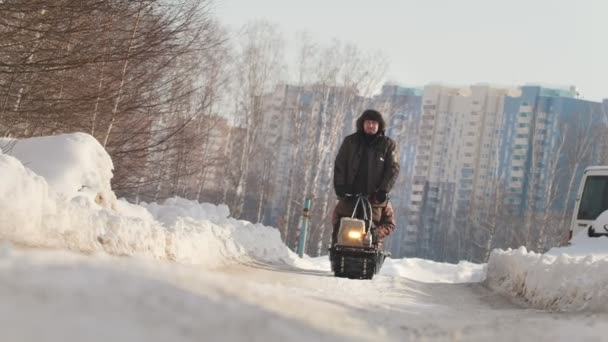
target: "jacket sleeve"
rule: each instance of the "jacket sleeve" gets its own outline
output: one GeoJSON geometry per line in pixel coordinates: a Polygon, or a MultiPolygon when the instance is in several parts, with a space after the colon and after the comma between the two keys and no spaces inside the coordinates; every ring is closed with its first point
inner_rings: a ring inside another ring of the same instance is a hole
{"type": "Polygon", "coordinates": [[[396,222],[395,223],[394,212],[392,206],[389,201],[384,209],[383,207],[382,217],[378,226],[377,226],[379,238],[383,238],[389,235],[394,231],[396,222]]]}
{"type": "Polygon", "coordinates": [[[337,154],[334,165],[334,176],[333,174],[334,189],[337,195],[343,193],[348,190],[346,188],[348,160],[348,152],[347,154],[348,145],[345,139],[342,143],[337,154]]]}
{"type": "Polygon", "coordinates": [[[389,139],[389,141],[385,163],[384,173],[382,181],[379,189],[387,192],[387,193],[391,191],[396,181],[400,171],[400,167],[398,155],[398,150],[395,142],[389,139]]]}

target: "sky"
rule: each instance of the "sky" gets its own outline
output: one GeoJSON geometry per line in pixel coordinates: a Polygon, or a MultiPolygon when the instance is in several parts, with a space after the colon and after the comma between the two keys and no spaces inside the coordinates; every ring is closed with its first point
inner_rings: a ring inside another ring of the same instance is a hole
{"type": "Polygon", "coordinates": [[[488,0],[379,0],[375,1],[351,0],[316,0],[296,1],[274,0],[215,0],[214,11],[221,23],[235,29],[252,20],[264,19],[277,24],[282,31],[289,47],[297,32],[307,31],[319,42],[328,42],[333,38],[354,43],[364,51],[384,53],[388,58],[391,65],[386,79],[407,86],[420,86],[433,82],[460,84],[487,83],[501,85],[539,84],[559,87],[576,86],[584,99],[598,101],[608,97],[608,46],[605,42],[608,31],[608,1],[602,0],[512,0],[508,1],[488,0]]]}

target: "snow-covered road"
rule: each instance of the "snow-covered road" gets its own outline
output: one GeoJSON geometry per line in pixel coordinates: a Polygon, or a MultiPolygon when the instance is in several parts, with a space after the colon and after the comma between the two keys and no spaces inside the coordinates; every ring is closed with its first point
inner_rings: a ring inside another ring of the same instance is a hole
{"type": "Polygon", "coordinates": [[[372,281],[337,279],[331,275],[327,258],[300,258],[285,245],[277,229],[232,218],[227,206],[173,198],[157,203],[132,203],[116,198],[110,186],[112,161],[95,139],[82,133],[20,141],[9,155],[0,154],[0,341],[47,342],[82,341],[176,342],[181,341],[334,341],[338,340],[387,341],[429,340],[436,341],[608,341],[608,241],[579,235],[572,240],[573,245],[538,254],[521,247],[515,250],[494,250],[486,264],[474,264],[466,261],[450,264],[412,258],[388,260],[372,281]],[[504,298],[514,298],[529,301],[521,307],[504,298]],[[565,313],[552,313],[531,308],[560,311],[565,313]]]}
{"type": "Polygon", "coordinates": [[[250,303],[305,323],[316,330],[361,340],[391,340],[395,341],[412,340],[478,341],[573,340],[608,340],[603,331],[608,327],[608,316],[598,317],[573,314],[555,314],[522,308],[478,283],[454,284],[424,283],[400,277],[377,276],[371,281],[360,281],[334,278],[330,272],[298,270],[287,267],[260,266],[256,267],[238,267],[225,278],[234,286],[227,286],[226,291],[250,303]]]}
{"type": "Polygon", "coordinates": [[[478,284],[456,284],[424,283],[401,277],[377,276],[371,281],[336,279],[327,271],[298,269],[288,266],[262,264],[234,265],[221,270],[212,270],[166,262],[157,263],[146,260],[105,256],[87,256],[55,251],[24,250],[4,246],[0,260],[0,326],[4,341],[220,341],[267,341],[271,338],[280,340],[309,341],[362,340],[366,341],[453,340],[472,341],[577,340],[604,341],[608,325],[606,314],[555,314],[520,308],[478,284]]]}

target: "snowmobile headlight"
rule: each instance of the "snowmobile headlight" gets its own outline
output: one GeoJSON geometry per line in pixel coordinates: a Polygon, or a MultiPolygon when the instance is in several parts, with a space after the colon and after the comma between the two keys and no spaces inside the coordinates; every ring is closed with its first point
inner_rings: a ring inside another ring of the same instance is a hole
{"type": "Polygon", "coordinates": [[[348,237],[351,239],[360,239],[362,237],[362,233],[358,231],[352,231],[352,230],[348,232],[348,237]]]}

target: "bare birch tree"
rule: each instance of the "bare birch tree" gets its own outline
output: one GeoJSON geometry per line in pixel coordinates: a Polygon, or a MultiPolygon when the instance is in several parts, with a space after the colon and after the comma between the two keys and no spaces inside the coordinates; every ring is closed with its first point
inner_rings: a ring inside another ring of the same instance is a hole
{"type": "MultiPolygon", "coordinates": [[[[216,48],[222,44],[208,10],[208,2],[187,0],[173,1],[156,0],[112,1],[95,0],[75,2],[60,0],[41,1],[26,0],[22,1],[3,1],[0,5],[0,54],[3,58],[0,64],[0,127],[3,135],[19,137],[77,131],[90,132],[105,146],[113,158],[115,167],[114,187],[120,193],[127,194],[139,187],[156,182],[150,169],[163,163],[159,157],[171,155],[172,149],[185,141],[178,137],[193,120],[171,120],[172,116],[183,115],[193,119],[197,114],[193,106],[177,106],[193,101],[198,84],[192,85],[193,79],[175,72],[192,54],[216,48]],[[190,108],[190,115],[175,112],[175,108],[190,108]]],[[[196,68],[190,68],[191,72],[198,73],[196,68]]]]}
{"type": "Polygon", "coordinates": [[[237,49],[237,60],[234,71],[236,96],[235,97],[235,105],[239,126],[243,127],[245,131],[243,147],[239,154],[231,157],[239,159],[239,166],[234,170],[237,174],[236,196],[232,205],[233,214],[237,217],[241,217],[248,193],[248,178],[251,161],[259,157],[257,146],[262,138],[261,125],[263,121],[263,106],[262,99],[263,95],[270,92],[281,79],[284,68],[284,59],[283,54],[284,44],[282,36],[275,25],[265,21],[257,21],[245,25],[240,32],[240,40],[237,49]]]}

